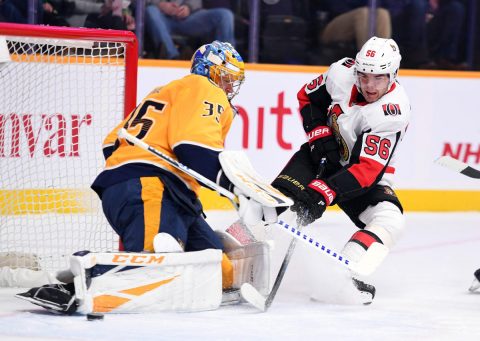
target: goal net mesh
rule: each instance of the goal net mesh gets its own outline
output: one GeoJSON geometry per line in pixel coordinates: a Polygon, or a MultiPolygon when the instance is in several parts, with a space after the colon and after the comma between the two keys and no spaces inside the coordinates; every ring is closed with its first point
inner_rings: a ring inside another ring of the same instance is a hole
{"type": "Polygon", "coordinates": [[[89,187],[104,165],[102,142],[107,133],[124,117],[125,91],[125,43],[51,38],[5,36],[11,61],[0,65],[0,267],[39,269],[50,272],[67,268],[69,255],[79,250],[102,251],[118,251],[118,239],[103,215],[100,200],[89,187]]]}

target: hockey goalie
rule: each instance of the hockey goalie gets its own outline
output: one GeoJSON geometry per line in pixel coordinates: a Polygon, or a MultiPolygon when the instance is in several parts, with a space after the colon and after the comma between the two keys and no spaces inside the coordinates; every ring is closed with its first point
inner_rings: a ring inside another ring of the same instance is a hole
{"type": "Polygon", "coordinates": [[[292,201],[269,185],[256,181],[256,174],[244,154],[224,151],[224,142],[235,114],[231,101],[239,91],[244,79],[244,64],[241,57],[230,44],[216,41],[199,48],[192,57],[191,74],[155,89],[106,137],[103,147],[106,163],[104,169],[93,182],[92,189],[99,195],[106,218],[121,239],[125,252],[99,253],[81,251],[71,255],[70,268],[57,274],[60,284],[51,284],[31,289],[16,296],[55,312],[68,314],[97,312],[110,313],[173,311],[196,311],[216,309],[221,305],[224,293],[237,292],[242,283],[248,282],[260,292],[265,294],[269,287],[269,249],[265,242],[252,241],[245,245],[227,233],[213,231],[205,220],[198,194],[201,185],[212,183],[236,198],[235,205],[242,221],[248,224],[272,223],[277,220],[276,207],[292,205],[292,201]],[[121,129],[168,157],[161,158],[119,136],[121,129]],[[192,176],[193,172],[206,180],[202,183],[192,176]]]}

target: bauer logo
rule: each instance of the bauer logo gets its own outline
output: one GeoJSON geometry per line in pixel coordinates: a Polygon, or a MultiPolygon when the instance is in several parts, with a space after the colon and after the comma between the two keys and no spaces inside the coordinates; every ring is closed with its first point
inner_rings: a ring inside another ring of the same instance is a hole
{"type": "Polygon", "coordinates": [[[383,104],[382,107],[385,116],[396,116],[401,115],[401,112],[399,104],[395,104],[389,103],[387,104],[383,104]]]}

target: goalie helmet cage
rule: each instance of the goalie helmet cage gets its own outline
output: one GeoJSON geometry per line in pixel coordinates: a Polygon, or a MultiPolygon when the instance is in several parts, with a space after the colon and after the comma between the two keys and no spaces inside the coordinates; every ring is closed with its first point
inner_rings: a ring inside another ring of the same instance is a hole
{"type": "Polygon", "coordinates": [[[137,78],[137,41],[133,32],[93,29],[55,27],[0,23],[0,270],[0,286],[22,285],[14,281],[19,278],[32,278],[43,272],[50,279],[55,271],[68,267],[68,256],[79,250],[106,251],[118,250],[118,239],[103,215],[100,201],[90,187],[96,175],[102,170],[104,163],[102,148],[103,139],[113,127],[135,107],[137,78]]]}

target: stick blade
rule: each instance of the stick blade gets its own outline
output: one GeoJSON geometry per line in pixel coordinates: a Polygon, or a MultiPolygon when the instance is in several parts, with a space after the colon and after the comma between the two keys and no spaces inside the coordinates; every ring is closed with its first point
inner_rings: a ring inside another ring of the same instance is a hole
{"type": "Polygon", "coordinates": [[[471,167],[465,163],[458,160],[449,156],[443,156],[434,161],[436,162],[435,163],[467,176],[471,178],[479,179],[480,177],[480,171],[472,167],[471,167]]]}
{"type": "Polygon", "coordinates": [[[460,172],[465,169],[467,165],[460,161],[456,159],[449,156],[442,156],[434,161],[436,163],[442,166],[458,172],[460,172]]]}
{"type": "Polygon", "coordinates": [[[258,309],[263,312],[265,312],[267,308],[266,305],[266,301],[265,297],[260,294],[252,285],[248,283],[244,283],[241,287],[240,291],[243,298],[249,303],[258,309]]]}

